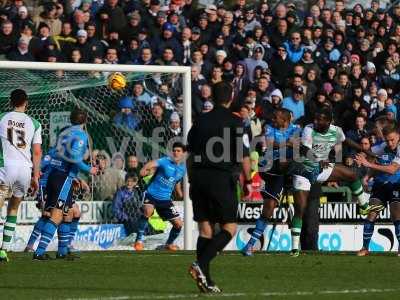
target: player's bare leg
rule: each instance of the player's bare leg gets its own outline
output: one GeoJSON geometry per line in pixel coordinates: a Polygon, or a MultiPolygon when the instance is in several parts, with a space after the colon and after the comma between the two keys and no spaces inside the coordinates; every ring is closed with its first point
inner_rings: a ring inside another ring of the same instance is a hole
{"type": "Polygon", "coordinates": [[[328,181],[344,181],[348,183],[348,187],[351,189],[353,197],[356,199],[359,205],[359,211],[361,215],[367,215],[371,211],[376,211],[378,212],[384,209],[383,205],[369,205],[369,196],[363,191],[362,182],[352,170],[342,165],[335,165],[331,174],[328,181]]]}
{"type": "Polygon", "coordinates": [[[0,261],[8,262],[9,260],[6,252],[11,250],[12,240],[16,227],[18,210],[21,202],[23,198],[19,197],[12,196],[8,202],[7,211],[7,216],[6,221],[3,228],[3,240],[0,252],[0,261]]]}
{"type": "Polygon", "coordinates": [[[307,206],[307,202],[309,194],[309,191],[298,190],[294,192],[294,216],[292,222],[291,234],[292,238],[292,256],[295,257],[299,256],[299,251],[300,237],[302,225],[302,221],[305,210],[307,206]]]}
{"type": "Polygon", "coordinates": [[[144,250],[144,238],[145,232],[148,226],[148,219],[153,215],[154,211],[154,205],[150,204],[144,204],[143,207],[143,213],[139,220],[138,225],[138,229],[135,243],[134,244],[134,248],[136,251],[140,251],[144,250]]]}

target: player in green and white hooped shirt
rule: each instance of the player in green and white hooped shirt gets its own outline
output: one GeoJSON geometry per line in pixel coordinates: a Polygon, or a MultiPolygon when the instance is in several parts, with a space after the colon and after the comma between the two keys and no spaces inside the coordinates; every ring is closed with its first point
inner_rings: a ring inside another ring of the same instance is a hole
{"type": "MultiPolygon", "coordinates": [[[[341,128],[331,124],[332,118],[332,113],[329,108],[321,108],[315,115],[314,124],[307,125],[304,129],[302,134],[300,152],[304,160],[300,163],[293,163],[297,166],[293,169],[294,205],[295,211],[292,223],[292,256],[299,256],[299,244],[303,215],[305,210],[310,189],[312,184],[316,182],[335,181],[343,181],[347,182],[349,187],[360,206],[360,214],[366,215],[372,209],[368,204],[369,197],[363,190],[361,181],[351,169],[341,165],[329,162],[329,154],[337,144],[344,143],[353,148],[361,152],[361,147],[354,142],[346,138],[341,128]]],[[[375,156],[370,151],[367,155],[375,156]]]]}
{"type": "Polygon", "coordinates": [[[7,250],[10,250],[11,242],[16,226],[18,209],[21,201],[31,185],[34,192],[38,189],[38,183],[40,175],[40,165],[42,153],[41,148],[41,126],[39,122],[29,116],[25,113],[28,103],[27,93],[19,88],[11,92],[10,101],[10,106],[13,107],[13,111],[0,114],[0,190],[5,192],[0,193],[0,202],[3,203],[6,195],[10,189],[13,197],[8,201],[7,216],[3,230],[3,240],[0,252],[0,261],[8,261],[7,250]],[[31,176],[33,168],[33,177],[31,176]]]}

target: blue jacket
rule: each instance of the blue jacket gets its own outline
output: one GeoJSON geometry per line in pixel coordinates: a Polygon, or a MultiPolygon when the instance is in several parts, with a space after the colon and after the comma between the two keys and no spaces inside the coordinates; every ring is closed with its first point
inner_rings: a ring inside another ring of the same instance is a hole
{"type": "Polygon", "coordinates": [[[128,129],[137,130],[139,127],[139,121],[137,117],[132,113],[127,114],[119,113],[114,117],[114,124],[117,126],[125,127],[128,129]]]}
{"type": "Polygon", "coordinates": [[[286,49],[289,60],[293,63],[295,63],[299,62],[302,58],[304,53],[304,49],[305,49],[303,45],[299,45],[301,46],[297,48],[294,47],[292,43],[288,42],[285,42],[284,45],[285,49],[286,49]]]}
{"type": "Polygon", "coordinates": [[[135,188],[130,192],[125,186],[118,189],[114,196],[112,208],[113,214],[116,219],[120,222],[129,221],[135,213],[136,209],[142,205],[141,200],[139,189],[135,188]]]}

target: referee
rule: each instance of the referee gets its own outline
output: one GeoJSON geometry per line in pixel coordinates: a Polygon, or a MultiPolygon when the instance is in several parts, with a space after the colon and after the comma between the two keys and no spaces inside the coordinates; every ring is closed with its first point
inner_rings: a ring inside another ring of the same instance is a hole
{"type": "Polygon", "coordinates": [[[216,107],[211,111],[200,116],[194,123],[188,135],[188,149],[190,153],[191,170],[190,174],[190,194],[193,204],[194,221],[198,222],[199,230],[199,236],[197,242],[197,261],[192,264],[189,270],[190,275],[194,278],[200,291],[207,293],[217,293],[222,292],[211,279],[209,268],[211,260],[215,258],[218,252],[222,251],[236,233],[237,226],[236,221],[237,217],[238,201],[236,194],[236,187],[239,175],[242,170],[241,164],[246,178],[246,187],[248,193],[251,180],[251,174],[249,154],[249,139],[243,128],[241,119],[231,113],[230,107],[232,100],[232,86],[226,82],[219,82],[213,86],[213,99],[216,107]],[[221,230],[215,234],[214,227],[217,222],[221,230]]]}

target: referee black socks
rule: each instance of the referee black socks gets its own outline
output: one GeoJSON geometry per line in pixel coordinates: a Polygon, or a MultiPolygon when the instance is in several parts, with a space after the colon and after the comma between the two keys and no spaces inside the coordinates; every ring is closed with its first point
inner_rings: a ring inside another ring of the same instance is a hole
{"type": "MultiPolygon", "coordinates": [[[[214,259],[218,252],[222,251],[232,238],[232,235],[226,230],[222,229],[219,233],[215,235],[212,239],[207,242],[203,241],[201,243],[207,243],[207,244],[201,254],[198,248],[198,262],[208,281],[212,280],[211,279],[209,273],[209,264],[212,259],[214,259]]],[[[199,245],[199,239],[197,244],[199,245]]]]}
{"type": "Polygon", "coordinates": [[[212,239],[200,236],[199,236],[197,240],[196,252],[197,256],[197,260],[198,262],[202,254],[206,248],[208,244],[212,241],[212,239]]]}

